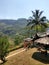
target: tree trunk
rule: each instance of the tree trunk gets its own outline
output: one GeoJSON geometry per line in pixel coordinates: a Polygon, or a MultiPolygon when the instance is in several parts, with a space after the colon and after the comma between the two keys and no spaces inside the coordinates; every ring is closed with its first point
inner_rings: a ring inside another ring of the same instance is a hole
{"type": "Polygon", "coordinates": [[[4,62],[2,63],[6,62],[6,61],[5,57],[1,57],[1,60],[4,62]]]}

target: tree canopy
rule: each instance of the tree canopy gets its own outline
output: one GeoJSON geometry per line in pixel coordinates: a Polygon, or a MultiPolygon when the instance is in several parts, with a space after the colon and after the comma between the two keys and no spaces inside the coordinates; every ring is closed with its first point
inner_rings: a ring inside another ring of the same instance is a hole
{"type": "Polygon", "coordinates": [[[36,34],[39,30],[40,27],[42,31],[42,29],[45,30],[42,28],[47,28],[47,25],[46,20],[47,22],[46,16],[42,16],[43,11],[35,10],[36,11],[32,11],[33,16],[31,17],[27,20],[28,22],[27,26],[31,26],[31,30],[34,26],[36,30],[36,34]]]}
{"type": "Polygon", "coordinates": [[[2,36],[1,38],[0,36],[0,59],[4,62],[5,62],[5,58],[7,55],[8,50],[9,46],[8,38],[6,36],[2,36]]]}

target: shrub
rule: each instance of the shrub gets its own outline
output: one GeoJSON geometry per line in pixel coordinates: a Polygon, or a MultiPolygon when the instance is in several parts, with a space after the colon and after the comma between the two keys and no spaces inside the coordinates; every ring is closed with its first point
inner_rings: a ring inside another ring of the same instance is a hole
{"type": "Polygon", "coordinates": [[[0,36],[0,59],[4,62],[5,62],[5,58],[7,55],[7,53],[9,46],[8,38],[6,36],[2,36],[1,38],[0,36]]]}

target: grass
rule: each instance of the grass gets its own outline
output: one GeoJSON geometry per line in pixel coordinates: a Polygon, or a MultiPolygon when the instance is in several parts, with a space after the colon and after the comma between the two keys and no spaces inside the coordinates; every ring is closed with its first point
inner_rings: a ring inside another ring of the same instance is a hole
{"type": "Polygon", "coordinates": [[[20,48],[23,46],[23,43],[18,44],[20,45],[15,45],[14,40],[10,38],[8,39],[10,44],[9,47],[8,51],[10,52],[20,48]]]}
{"type": "MultiPolygon", "coordinates": [[[[43,59],[41,59],[39,58],[40,56],[37,54],[37,58],[32,57],[32,54],[34,56],[34,53],[36,53],[37,52],[37,49],[35,48],[29,49],[28,51],[24,51],[24,52],[18,54],[12,57],[11,57],[7,59],[7,62],[4,63],[4,64],[1,65],[49,65],[49,64],[46,64],[45,62],[42,62],[43,59]],[[37,58],[38,58],[38,59],[37,58]],[[39,59],[40,59],[40,60],[39,59]]],[[[36,55],[35,55],[36,56],[36,55]]]]}

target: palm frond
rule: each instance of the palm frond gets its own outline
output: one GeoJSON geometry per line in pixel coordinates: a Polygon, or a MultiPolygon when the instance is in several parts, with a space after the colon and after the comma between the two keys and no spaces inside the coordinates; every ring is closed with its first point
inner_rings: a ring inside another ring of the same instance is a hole
{"type": "Polygon", "coordinates": [[[27,26],[31,25],[35,23],[36,25],[35,21],[36,23],[35,19],[32,20],[30,19],[29,18],[27,26]]]}
{"type": "Polygon", "coordinates": [[[32,24],[31,29],[37,25],[33,24],[32,24]]]}
{"type": "Polygon", "coordinates": [[[33,20],[29,19],[26,21],[29,22],[33,20]]]}
{"type": "Polygon", "coordinates": [[[32,23],[33,22],[28,22],[27,26],[31,25],[32,23]]]}
{"type": "Polygon", "coordinates": [[[32,11],[33,14],[36,14],[34,13],[36,12],[32,11]]]}
{"type": "Polygon", "coordinates": [[[27,19],[27,23],[28,21],[32,21],[33,19],[34,18],[30,16],[28,20],[27,19]]]}
{"type": "Polygon", "coordinates": [[[37,16],[36,15],[34,11],[32,11],[33,17],[37,16]]]}
{"type": "Polygon", "coordinates": [[[39,20],[42,22],[46,21],[46,17],[44,16],[39,20]]]}
{"type": "Polygon", "coordinates": [[[36,10],[36,16],[38,16],[39,12],[39,10],[36,10]]]}
{"type": "Polygon", "coordinates": [[[48,27],[47,23],[41,23],[41,25],[43,25],[46,29],[48,27]]]}
{"type": "Polygon", "coordinates": [[[29,19],[33,20],[33,17],[30,16],[29,19]]]}
{"type": "Polygon", "coordinates": [[[43,11],[42,10],[39,14],[39,17],[42,15],[43,11]]]}

